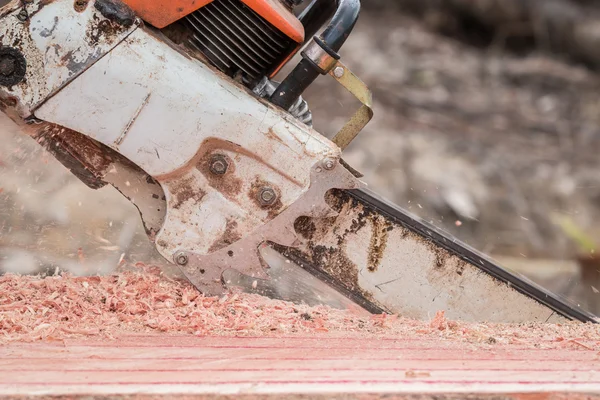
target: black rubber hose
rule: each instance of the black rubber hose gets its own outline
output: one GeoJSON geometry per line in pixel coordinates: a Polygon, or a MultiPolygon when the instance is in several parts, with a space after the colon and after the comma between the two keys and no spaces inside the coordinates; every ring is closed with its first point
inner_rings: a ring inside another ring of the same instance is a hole
{"type": "MultiPolygon", "coordinates": [[[[348,38],[356,23],[360,12],[360,0],[336,0],[337,5],[337,9],[329,24],[319,38],[326,51],[330,53],[336,54],[348,38]]],[[[290,108],[308,87],[314,82],[321,72],[313,62],[304,58],[282,82],[271,96],[270,101],[274,104],[286,110],[290,108]]]]}
{"type": "Polygon", "coordinates": [[[302,12],[298,17],[301,23],[303,24],[305,33],[305,42],[309,41],[325,24],[328,21],[332,18],[337,8],[337,0],[313,0],[302,12]]]}
{"type": "Polygon", "coordinates": [[[337,0],[337,9],[330,23],[320,37],[323,42],[328,45],[331,50],[338,52],[345,42],[354,28],[359,16],[361,5],[360,0],[337,0]]]}

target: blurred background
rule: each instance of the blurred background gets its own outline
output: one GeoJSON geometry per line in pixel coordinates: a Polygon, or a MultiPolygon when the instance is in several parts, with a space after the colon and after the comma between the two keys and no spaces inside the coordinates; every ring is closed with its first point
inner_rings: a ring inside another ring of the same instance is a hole
{"type": "MultiPolygon", "coordinates": [[[[345,160],[362,172],[371,188],[403,207],[442,228],[511,268],[595,313],[600,314],[600,256],[595,256],[600,240],[600,3],[593,0],[363,0],[363,16],[341,53],[345,63],[373,89],[375,102],[375,119],[346,152],[345,160]]],[[[162,263],[145,236],[136,208],[109,186],[94,192],[86,187],[5,117],[0,115],[0,271],[57,274],[57,268],[77,274],[109,273],[124,262],[162,263]]],[[[359,105],[332,80],[322,76],[306,95],[313,112],[316,129],[331,137],[359,105]]]]}

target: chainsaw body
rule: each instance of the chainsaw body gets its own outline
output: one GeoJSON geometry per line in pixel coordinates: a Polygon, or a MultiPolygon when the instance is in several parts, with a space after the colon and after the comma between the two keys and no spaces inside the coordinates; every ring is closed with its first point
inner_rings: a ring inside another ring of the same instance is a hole
{"type": "Polygon", "coordinates": [[[196,4],[197,9],[186,8],[187,16],[164,23],[172,4],[130,2],[133,8],[115,0],[99,0],[85,4],[66,0],[50,2],[34,1],[23,7],[20,2],[13,2],[3,8],[2,47],[13,52],[4,58],[24,65],[24,72],[3,88],[3,108],[37,127],[36,137],[57,153],[62,146],[62,159],[70,165],[80,163],[79,170],[91,173],[92,187],[108,181],[125,193],[129,192],[122,171],[136,178],[135,193],[126,194],[139,208],[148,233],[165,259],[176,261],[203,292],[217,293],[222,289],[220,278],[222,271],[232,266],[246,275],[266,279],[265,267],[256,253],[257,245],[270,241],[289,246],[298,241],[292,225],[299,215],[325,216],[331,211],[323,199],[329,188],[358,188],[359,183],[346,168],[338,167],[341,149],[297,118],[254,93],[304,42],[304,27],[285,4],[275,1],[219,0],[196,4]],[[173,32],[184,33],[181,48],[168,44],[173,32]],[[169,28],[163,32],[140,21],[134,10],[158,26],[169,28]],[[271,231],[263,228],[281,214],[286,214],[271,231]],[[226,29],[223,21],[235,21],[242,25],[226,29]],[[246,245],[232,249],[230,245],[243,240],[246,245]]]}
{"type": "Polygon", "coordinates": [[[569,318],[592,321],[592,317],[573,316],[560,300],[543,300],[547,294],[524,280],[516,277],[517,290],[510,275],[498,272],[459,246],[457,250],[433,241],[432,231],[419,221],[414,228],[400,218],[401,210],[385,212],[358,196],[336,195],[345,189],[355,193],[364,185],[341,159],[341,153],[372,117],[370,91],[340,60],[338,52],[358,19],[359,0],[212,0],[195,1],[83,0],[14,0],[0,9],[0,108],[26,129],[89,187],[98,188],[110,183],[138,207],[148,235],[164,258],[177,265],[197,288],[208,295],[224,291],[223,272],[232,268],[253,279],[269,280],[268,267],[259,254],[260,247],[269,244],[301,263],[308,260],[315,273],[345,294],[379,309],[426,319],[431,312],[430,299],[441,298],[461,319],[509,321],[542,320],[569,318]],[[319,76],[328,74],[361,100],[363,105],[331,141],[312,129],[310,110],[300,94],[319,76]],[[441,268],[459,272],[472,285],[467,290],[431,277],[441,268]],[[302,60],[281,83],[271,79],[302,48],[302,60]],[[399,292],[421,287],[414,298],[399,292]],[[326,29],[318,36],[313,36],[323,25],[326,29]],[[503,296],[507,304],[494,305],[503,296]],[[495,306],[501,312],[487,312],[495,306]]]}

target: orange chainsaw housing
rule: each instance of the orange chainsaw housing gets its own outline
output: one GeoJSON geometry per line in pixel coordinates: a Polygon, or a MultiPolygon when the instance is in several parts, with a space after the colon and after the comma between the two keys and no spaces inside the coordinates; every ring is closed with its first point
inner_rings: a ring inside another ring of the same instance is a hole
{"type": "MultiPolygon", "coordinates": [[[[123,0],[136,14],[146,22],[158,28],[163,28],[210,3],[215,0],[123,0]]],[[[302,24],[291,11],[287,8],[278,0],[241,0],[241,1],[284,34],[297,43],[301,44],[304,40],[304,28],[302,24]]]]}

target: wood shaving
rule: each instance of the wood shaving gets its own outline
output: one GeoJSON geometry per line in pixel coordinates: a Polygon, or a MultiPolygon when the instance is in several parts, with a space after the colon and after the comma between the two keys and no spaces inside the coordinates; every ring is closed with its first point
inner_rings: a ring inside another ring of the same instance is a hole
{"type": "Polygon", "coordinates": [[[159,332],[169,334],[257,336],[300,335],[329,335],[355,337],[391,337],[401,339],[430,337],[430,339],[467,342],[490,348],[504,344],[517,344],[528,347],[541,348],[570,347],[585,351],[600,351],[600,328],[590,324],[572,323],[560,325],[542,324],[474,324],[446,320],[442,310],[430,321],[419,321],[388,314],[366,316],[353,309],[339,310],[324,306],[311,307],[272,299],[257,295],[231,292],[221,297],[205,297],[188,283],[170,279],[162,275],[159,269],[138,264],[136,270],[108,276],[96,277],[51,276],[44,278],[29,276],[5,275],[0,277],[0,342],[55,340],[72,337],[93,336],[112,338],[122,334],[159,332]]]}

